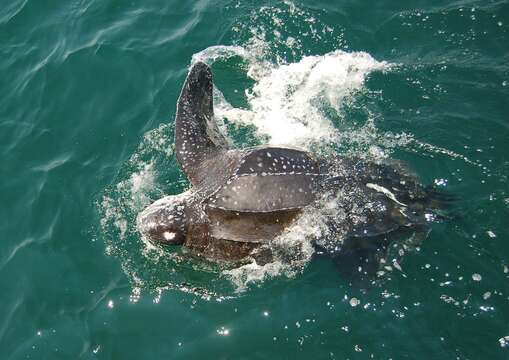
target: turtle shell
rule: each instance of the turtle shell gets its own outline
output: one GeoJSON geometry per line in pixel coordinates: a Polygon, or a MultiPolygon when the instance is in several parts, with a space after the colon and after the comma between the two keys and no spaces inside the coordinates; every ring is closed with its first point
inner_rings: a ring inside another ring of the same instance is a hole
{"type": "Polygon", "coordinates": [[[319,164],[305,152],[300,150],[284,148],[273,148],[268,147],[253,149],[247,152],[241,159],[238,167],[225,183],[204,201],[209,207],[238,212],[270,212],[299,209],[315,201],[319,181],[321,177],[319,164]]]}

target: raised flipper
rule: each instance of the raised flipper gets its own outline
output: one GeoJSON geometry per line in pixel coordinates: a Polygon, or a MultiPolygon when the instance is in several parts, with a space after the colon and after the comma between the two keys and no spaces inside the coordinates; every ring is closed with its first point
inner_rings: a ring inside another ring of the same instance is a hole
{"type": "Polygon", "coordinates": [[[212,74],[209,67],[202,62],[198,62],[191,68],[181,92],[177,105],[177,110],[175,124],[175,135],[176,157],[178,162],[187,176],[194,185],[198,184],[207,176],[206,163],[220,152],[226,149],[226,142],[214,121],[212,86],[212,74]]]}

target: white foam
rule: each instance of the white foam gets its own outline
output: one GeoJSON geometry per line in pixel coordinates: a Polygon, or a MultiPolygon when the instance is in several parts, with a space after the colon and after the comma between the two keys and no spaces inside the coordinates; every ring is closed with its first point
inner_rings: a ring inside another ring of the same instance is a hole
{"type": "Polygon", "coordinates": [[[339,115],[345,98],[362,89],[367,76],[373,71],[382,71],[390,68],[389,63],[377,61],[365,52],[347,52],[339,50],[320,56],[306,56],[296,63],[276,65],[262,61],[256,51],[251,51],[253,47],[264,46],[257,44],[247,49],[237,46],[217,46],[206,49],[193,57],[193,61],[199,60],[211,63],[222,57],[240,56],[248,63],[247,75],[257,81],[252,89],[246,90],[246,97],[249,107],[245,109],[232,107],[221,95],[216,97],[215,112],[217,117],[224,118],[234,124],[254,126],[259,136],[269,139],[268,143],[272,145],[280,145],[308,147],[314,143],[336,141],[339,134],[331,119],[324,113],[323,109],[334,109],[339,115]]]}
{"type": "Polygon", "coordinates": [[[243,58],[247,58],[250,56],[244,47],[238,46],[228,46],[218,45],[209,47],[197,53],[192,56],[191,65],[192,65],[198,62],[205,62],[209,64],[221,59],[223,60],[231,57],[238,56],[243,58]]]}
{"type": "Polygon", "coordinates": [[[151,162],[142,165],[139,171],[132,174],[129,180],[129,184],[131,188],[131,197],[135,205],[134,208],[140,208],[149,204],[150,200],[146,194],[155,187],[155,177],[154,164],[151,162]]]}

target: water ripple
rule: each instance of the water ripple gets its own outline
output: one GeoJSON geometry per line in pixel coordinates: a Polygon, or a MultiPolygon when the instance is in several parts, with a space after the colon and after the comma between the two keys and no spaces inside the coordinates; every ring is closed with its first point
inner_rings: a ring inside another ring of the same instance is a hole
{"type": "MultiPolygon", "coordinates": [[[[11,327],[11,323],[15,314],[24,301],[22,297],[18,297],[14,303],[6,313],[4,314],[5,316],[2,321],[0,328],[0,346],[2,343],[7,330],[11,327]]],[[[5,309],[8,307],[4,305],[3,304],[2,308],[5,309]]]]}
{"type": "Polygon", "coordinates": [[[59,155],[55,158],[45,162],[44,164],[41,164],[33,167],[32,170],[37,171],[48,172],[54,169],[63,165],[69,161],[71,160],[72,156],[70,153],[65,153],[59,155]]]}
{"type": "Polygon", "coordinates": [[[0,13],[0,25],[4,25],[8,23],[22,11],[25,7],[25,6],[28,2],[28,0],[21,0],[17,2],[9,5],[7,5],[7,7],[3,9],[2,13],[0,13]]]}
{"type": "Polygon", "coordinates": [[[0,270],[4,268],[14,257],[18,252],[19,251],[32,244],[36,242],[36,239],[33,237],[28,237],[19,243],[14,246],[14,247],[7,256],[0,264],[0,270]]]}

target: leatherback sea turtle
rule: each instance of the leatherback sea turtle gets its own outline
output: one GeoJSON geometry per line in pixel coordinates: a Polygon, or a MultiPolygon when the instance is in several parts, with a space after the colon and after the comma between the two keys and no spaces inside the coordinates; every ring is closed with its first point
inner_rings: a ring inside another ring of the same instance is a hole
{"type": "Polygon", "coordinates": [[[415,176],[410,175],[399,166],[337,156],[327,160],[317,159],[307,152],[290,148],[261,146],[244,149],[229,149],[214,120],[211,70],[205,63],[197,62],[190,70],[178,100],[175,127],[176,159],[192,184],[191,189],[179,195],[167,196],[154,202],[138,215],[137,225],[140,232],[151,240],[165,244],[184,245],[191,253],[208,259],[236,261],[251,256],[259,262],[267,261],[268,253],[260,251],[261,245],[269,243],[296,220],[304,208],[313,204],[321,197],[328,196],[341,206],[343,216],[328,219],[328,227],[342,239],[331,246],[322,246],[327,251],[335,251],[344,243],[347,248],[362,246],[365,240],[403,228],[415,228],[423,226],[433,215],[433,209],[437,207],[435,193],[419,184],[415,176]],[[358,239],[353,245],[344,239],[358,239]]]}

